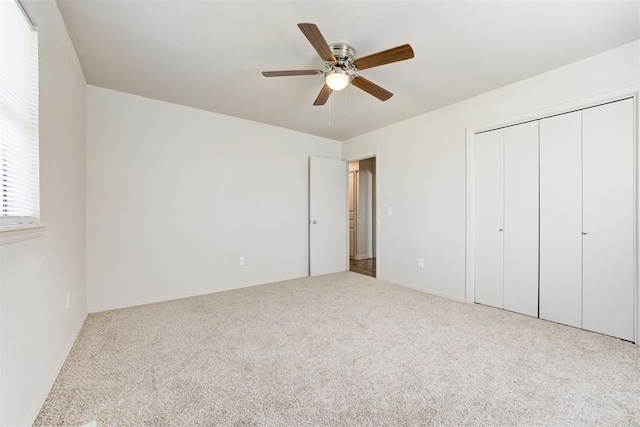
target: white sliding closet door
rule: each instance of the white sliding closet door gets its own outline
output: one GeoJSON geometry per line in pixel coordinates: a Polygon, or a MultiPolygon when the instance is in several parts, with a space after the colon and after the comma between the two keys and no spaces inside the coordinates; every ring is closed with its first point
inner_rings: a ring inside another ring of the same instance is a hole
{"type": "Polygon", "coordinates": [[[582,213],[581,110],[548,118],[539,121],[540,142],[540,267],[539,312],[541,318],[577,327],[582,327],[582,213]]]}
{"type": "Polygon", "coordinates": [[[479,134],[475,136],[475,302],[501,308],[503,307],[503,205],[504,191],[503,187],[504,177],[504,154],[503,131],[497,130],[479,134]]]}
{"type": "Polygon", "coordinates": [[[503,309],[538,317],[538,262],[539,200],[538,173],[539,169],[538,158],[538,120],[510,127],[504,128],[504,280],[503,309]]]}
{"type": "Polygon", "coordinates": [[[629,99],[583,110],[583,202],[584,208],[583,227],[585,234],[583,238],[583,328],[629,340],[634,340],[634,157],[633,134],[633,101],[629,99]]]}

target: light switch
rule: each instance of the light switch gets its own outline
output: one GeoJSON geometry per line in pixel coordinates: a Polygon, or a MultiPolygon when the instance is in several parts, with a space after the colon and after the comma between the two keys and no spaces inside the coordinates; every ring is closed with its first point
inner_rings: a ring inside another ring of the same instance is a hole
{"type": "Polygon", "coordinates": [[[392,207],[387,207],[387,216],[392,216],[393,212],[392,207]]]}

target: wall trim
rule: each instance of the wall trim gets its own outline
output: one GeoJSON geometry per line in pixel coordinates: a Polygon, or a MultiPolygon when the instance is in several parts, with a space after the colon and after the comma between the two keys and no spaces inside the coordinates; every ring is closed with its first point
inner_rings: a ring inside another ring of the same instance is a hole
{"type": "Polygon", "coordinates": [[[81,318],[81,320],[76,326],[72,335],[72,339],[68,342],[64,348],[64,350],[54,365],[54,370],[44,383],[45,386],[39,396],[34,401],[34,405],[25,421],[24,425],[33,425],[53,386],[65,362],[83,327],[89,314],[85,312],[81,318]]]}
{"type": "Polygon", "coordinates": [[[640,150],[638,149],[639,139],[639,120],[638,116],[640,109],[640,88],[636,88],[634,95],[634,149],[635,153],[634,160],[634,174],[635,172],[634,193],[635,218],[634,227],[634,258],[636,262],[634,273],[634,288],[636,308],[634,313],[635,317],[635,345],[640,347],[640,283],[638,278],[640,277],[640,262],[638,258],[638,242],[640,239],[640,208],[639,204],[640,200],[638,193],[640,190],[640,174],[639,170],[640,164],[640,150]]]}
{"type": "Polygon", "coordinates": [[[308,273],[301,276],[290,277],[273,280],[266,282],[244,284],[228,286],[220,289],[206,289],[200,290],[186,294],[177,294],[164,297],[149,299],[134,299],[128,302],[100,305],[94,307],[90,305],[88,307],[89,314],[93,314],[108,311],[128,308],[166,302],[183,299],[213,294],[264,285],[309,277],[308,273]]]}
{"type": "Polygon", "coordinates": [[[465,298],[455,295],[451,294],[423,288],[400,281],[382,278],[378,278],[378,280],[391,284],[414,290],[430,294],[436,296],[453,300],[460,302],[466,302],[465,298]]]}
{"type": "Polygon", "coordinates": [[[353,257],[356,260],[361,260],[373,258],[373,254],[361,254],[353,257]]]}

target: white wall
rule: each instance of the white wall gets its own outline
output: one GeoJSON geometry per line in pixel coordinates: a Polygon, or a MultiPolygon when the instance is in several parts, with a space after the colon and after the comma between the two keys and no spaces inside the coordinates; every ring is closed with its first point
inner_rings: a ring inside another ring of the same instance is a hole
{"type": "Polygon", "coordinates": [[[41,219],[48,225],[40,238],[0,245],[1,336],[0,425],[30,425],[34,420],[70,349],[86,316],[85,275],[85,149],[86,83],[57,6],[53,0],[23,0],[24,5],[39,30],[40,68],[40,145],[41,219]],[[65,308],[67,291],[71,292],[71,307],[65,308]]]}
{"type": "Polygon", "coordinates": [[[622,89],[637,90],[640,82],[639,58],[640,42],[636,42],[444,108],[380,129],[343,142],[343,159],[351,159],[378,151],[377,163],[380,213],[379,222],[378,275],[380,279],[401,284],[464,301],[465,295],[465,131],[487,125],[514,122],[519,118],[534,117],[541,112],[556,108],[560,110],[570,104],[579,104],[582,100],[598,98],[622,89]],[[417,268],[417,257],[425,258],[425,268],[417,268]],[[387,207],[393,207],[393,216],[386,216],[387,207]]]}
{"type": "Polygon", "coordinates": [[[308,156],[340,158],[340,142],[227,116],[96,87],[88,86],[87,169],[87,279],[88,305],[91,312],[231,289],[308,275],[308,156]],[[239,256],[245,256],[246,265],[239,266],[239,256]]]}

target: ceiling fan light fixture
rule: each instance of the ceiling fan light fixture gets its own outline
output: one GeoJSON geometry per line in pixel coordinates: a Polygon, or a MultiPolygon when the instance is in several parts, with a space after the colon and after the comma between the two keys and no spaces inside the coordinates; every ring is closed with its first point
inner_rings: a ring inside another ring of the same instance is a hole
{"type": "Polygon", "coordinates": [[[350,81],[350,78],[347,72],[343,70],[338,68],[326,74],[325,78],[325,82],[331,89],[335,91],[339,91],[347,87],[350,81]]]}

